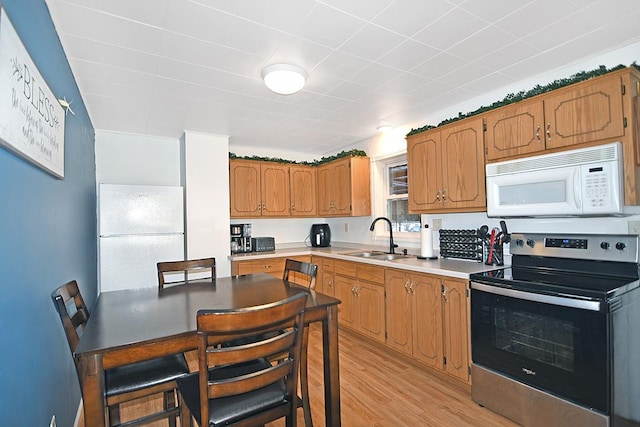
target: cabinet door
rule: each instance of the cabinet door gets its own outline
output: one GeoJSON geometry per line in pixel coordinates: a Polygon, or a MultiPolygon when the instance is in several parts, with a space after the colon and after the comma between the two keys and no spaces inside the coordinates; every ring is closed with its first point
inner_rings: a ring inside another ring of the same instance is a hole
{"type": "Polygon", "coordinates": [[[290,179],[290,187],[291,203],[290,208],[291,216],[297,217],[314,216],[317,214],[316,183],[316,171],[313,167],[305,166],[295,166],[291,165],[289,169],[290,179]]]}
{"type": "Polygon", "coordinates": [[[471,120],[465,120],[463,124],[449,127],[441,132],[442,184],[442,207],[446,209],[456,209],[473,208],[486,209],[486,203],[483,123],[482,118],[471,120]]]}
{"type": "Polygon", "coordinates": [[[260,175],[261,177],[260,163],[234,160],[230,160],[230,217],[235,218],[260,217],[261,203],[262,203],[260,194],[261,188],[260,175]]]}
{"type": "Polygon", "coordinates": [[[568,146],[576,144],[620,137],[624,135],[624,120],[622,84],[620,75],[607,78],[599,79],[595,82],[585,82],[572,90],[553,92],[544,98],[545,120],[545,133],[548,129],[546,144],[546,148],[555,148],[568,146]]]}
{"type": "Polygon", "coordinates": [[[419,274],[412,274],[409,276],[413,295],[413,310],[415,317],[413,324],[413,354],[418,360],[438,369],[442,369],[443,365],[443,347],[442,302],[442,296],[440,279],[435,277],[419,274]]]}
{"type": "Polygon", "coordinates": [[[334,297],[342,301],[338,306],[339,314],[338,318],[339,322],[343,325],[357,330],[358,326],[357,321],[358,320],[356,306],[354,288],[356,284],[356,279],[354,278],[337,275],[335,275],[334,289],[335,293],[334,297]]]}
{"type": "Polygon", "coordinates": [[[380,342],[385,342],[385,289],[383,285],[366,282],[359,280],[356,295],[356,301],[359,319],[359,328],[362,333],[380,342]]]}
{"type": "Polygon", "coordinates": [[[290,212],[289,167],[283,165],[266,163],[261,165],[261,178],[262,216],[289,216],[290,212]]]}
{"type": "Polygon", "coordinates": [[[441,176],[442,177],[440,154],[440,131],[430,131],[410,136],[407,140],[408,187],[409,207],[411,212],[423,212],[439,208],[441,204],[440,192],[442,188],[441,176]]]}
{"type": "Polygon", "coordinates": [[[443,279],[444,290],[442,294],[442,299],[444,303],[444,313],[445,354],[446,360],[445,371],[449,374],[461,379],[465,381],[469,381],[469,368],[468,319],[467,286],[466,282],[447,279],[443,279]]]}
{"type": "Polygon", "coordinates": [[[318,214],[322,216],[331,215],[332,213],[332,203],[331,196],[332,198],[331,190],[332,182],[331,169],[329,165],[322,165],[317,168],[317,186],[318,190],[317,192],[318,214]]]}
{"type": "Polygon", "coordinates": [[[349,215],[351,211],[351,186],[350,159],[348,158],[343,160],[334,162],[330,172],[332,181],[330,183],[331,187],[330,189],[333,208],[332,213],[334,215],[349,215]]]}
{"type": "Polygon", "coordinates": [[[497,160],[512,156],[542,152],[545,148],[544,107],[542,100],[536,100],[535,102],[519,103],[512,107],[505,107],[489,113],[485,116],[486,124],[486,148],[487,160],[497,160]]]}
{"type": "Polygon", "coordinates": [[[386,295],[387,345],[408,355],[412,355],[412,341],[413,327],[412,304],[413,298],[409,291],[409,280],[405,272],[388,269],[386,272],[386,295]]]}

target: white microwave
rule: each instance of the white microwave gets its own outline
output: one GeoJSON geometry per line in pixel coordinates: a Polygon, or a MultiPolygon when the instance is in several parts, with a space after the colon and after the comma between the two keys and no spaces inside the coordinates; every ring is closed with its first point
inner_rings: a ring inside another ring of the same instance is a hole
{"type": "Polygon", "coordinates": [[[622,147],[620,141],[604,145],[489,164],[486,165],[487,205],[487,215],[491,217],[576,216],[590,216],[623,214],[623,174],[622,147]]]}

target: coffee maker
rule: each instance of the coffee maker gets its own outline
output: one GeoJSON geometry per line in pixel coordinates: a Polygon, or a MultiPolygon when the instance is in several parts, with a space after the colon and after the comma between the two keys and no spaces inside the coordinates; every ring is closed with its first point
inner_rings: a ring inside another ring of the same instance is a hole
{"type": "Polygon", "coordinates": [[[232,254],[239,253],[247,253],[252,251],[251,240],[251,224],[230,224],[230,246],[232,254]]]}

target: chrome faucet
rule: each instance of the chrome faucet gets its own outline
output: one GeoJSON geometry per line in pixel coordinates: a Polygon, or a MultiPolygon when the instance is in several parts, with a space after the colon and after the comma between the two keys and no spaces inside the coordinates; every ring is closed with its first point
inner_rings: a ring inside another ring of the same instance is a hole
{"type": "Polygon", "coordinates": [[[392,222],[386,217],[379,217],[375,219],[374,219],[370,227],[370,231],[374,231],[375,225],[377,221],[382,220],[386,221],[388,223],[389,227],[389,254],[395,254],[395,248],[399,246],[395,244],[394,243],[393,239],[392,222]]]}

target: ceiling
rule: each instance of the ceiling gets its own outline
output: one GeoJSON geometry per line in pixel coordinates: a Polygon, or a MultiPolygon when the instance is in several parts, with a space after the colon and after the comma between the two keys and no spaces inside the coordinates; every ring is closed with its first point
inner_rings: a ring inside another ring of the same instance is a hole
{"type": "Polygon", "coordinates": [[[373,136],[378,125],[427,124],[426,118],[442,109],[571,62],[590,57],[640,41],[640,9],[634,0],[205,0],[46,0],[58,33],[95,129],[177,138],[186,130],[228,135],[232,145],[315,153],[331,153],[373,136]],[[301,92],[286,96],[273,94],[264,85],[259,74],[264,66],[282,62],[300,65],[308,72],[307,84],[301,92]]]}

